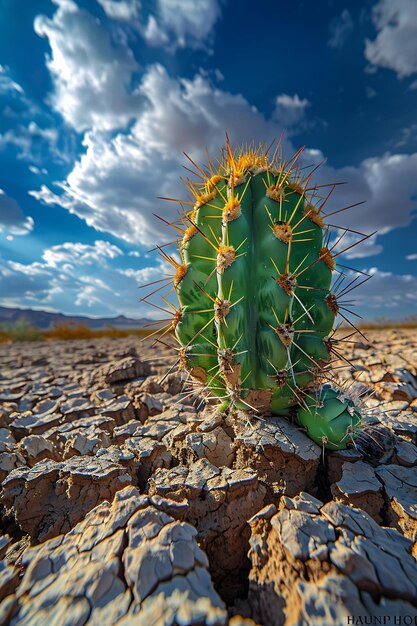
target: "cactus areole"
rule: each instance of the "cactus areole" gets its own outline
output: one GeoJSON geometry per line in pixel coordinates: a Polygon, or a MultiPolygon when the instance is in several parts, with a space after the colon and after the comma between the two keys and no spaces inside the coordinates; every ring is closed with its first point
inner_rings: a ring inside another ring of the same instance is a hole
{"type": "Polygon", "coordinates": [[[274,150],[248,148],[232,151],[229,140],[215,168],[211,159],[204,169],[196,165],[200,183],[186,182],[195,199],[187,203],[180,220],[173,226],[181,233],[178,245],[180,261],[163,252],[162,256],[174,266],[173,284],[180,303],[168,330],[173,330],[180,345],[180,362],[211,396],[217,396],[222,405],[257,413],[261,417],[292,414],[313,440],[331,449],[344,448],[357,435],[361,418],[360,411],[342,392],[323,384],[331,362],[334,342],[333,327],[339,308],[336,296],[331,289],[332,274],[336,267],[335,255],[329,243],[329,231],[322,208],[332,186],[313,187],[310,175],[298,165],[301,149],[288,161],[283,160],[280,141],[274,150]]]}

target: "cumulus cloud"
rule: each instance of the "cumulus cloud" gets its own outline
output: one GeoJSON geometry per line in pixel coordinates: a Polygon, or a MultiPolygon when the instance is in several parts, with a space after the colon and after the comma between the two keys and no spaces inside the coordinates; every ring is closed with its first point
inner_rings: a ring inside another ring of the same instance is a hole
{"type": "Polygon", "coordinates": [[[150,245],[155,244],[155,237],[160,237],[160,225],[151,213],[158,212],[169,218],[177,218],[176,205],[158,200],[157,196],[184,197],[185,189],[178,179],[181,171],[181,153],[185,151],[200,162],[205,160],[205,148],[216,151],[224,142],[226,129],[235,142],[250,141],[254,136],[266,142],[281,131],[276,123],[268,122],[243,97],[213,88],[209,82],[198,74],[193,80],[171,79],[162,65],[154,65],[148,69],[139,88],[141,95],[147,99],[147,107],[128,131],[112,137],[96,131],[87,132],[84,140],[85,152],[77,162],[63,185],[63,194],[57,194],[45,186],[31,194],[46,204],[59,204],[80,217],[99,231],[109,232],[131,243],[150,245]]]}
{"type": "Polygon", "coordinates": [[[373,9],[373,21],[377,30],[377,35],[374,41],[366,40],[365,53],[366,58],[372,65],[390,69],[396,72],[399,79],[417,73],[417,2],[413,0],[380,0],[373,9]]]}
{"type": "Polygon", "coordinates": [[[335,229],[332,244],[333,248],[331,253],[336,254],[344,250],[343,257],[347,259],[356,259],[379,255],[383,250],[383,246],[376,243],[376,235],[374,235],[365,239],[364,236],[358,235],[342,229],[335,229]]]}
{"type": "Polygon", "coordinates": [[[38,164],[51,159],[55,162],[66,162],[70,156],[68,148],[66,135],[60,136],[54,118],[47,111],[41,111],[37,105],[26,96],[24,89],[11,78],[9,68],[0,65],[0,113],[11,122],[3,133],[0,133],[0,150],[10,149],[15,153],[17,158],[38,164]]]}
{"type": "Polygon", "coordinates": [[[354,27],[354,23],[349,10],[345,8],[342,12],[341,15],[333,19],[330,23],[329,27],[330,37],[328,41],[328,46],[331,48],[335,48],[339,49],[343,47],[354,27]]]}
{"type": "Polygon", "coordinates": [[[193,0],[158,0],[155,15],[150,16],[144,34],[149,44],[154,45],[160,45],[170,41],[171,46],[183,48],[188,46],[194,48],[203,47],[209,39],[215,24],[221,13],[219,0],[201,0],[197,3],[193,0]]]}
{"type": "MultiPolygon", "coordinates": [[[[108,36],[89,14],[81,10],[70,0],[59,0],[57,11],[52,19],[37,18],[37,30],[49,38],[52,51],[49,68],[56,81],[55,97],[66,119],[79,128],[85,128],[83,151],[65,180],[53,188],[44,186],[30,193],[47,205],[59,205],[82,219],[97,231],[109,233],[130,243],[150,246],[166,237],[152,213],[157,212],[169,219],[178,217],[175,203],[163,203],[156,196],[185,197],[185,189],[178,183],[183,150],[200,163],[205,161],[205,148],[212,152],[223,144],[226,129],[234,143],[256,139],[269,143],[274,136],[279,136],[283,125],[291,126],[304,121],[310,102],[298,95],[279,94],[272,118],[267,119],[241,95],[214,87],[208,76],[197,74],[191,79],[172,78],[160,64],[148,65],[134,91],[127,91],[126,84],[137,67],[124,43],[114,48],[108,36]],[[111,89],[112,98],[97,98],[111,89]],[[142,106],[130,109],[134,97],[142,106]],[[129,127],[121,128],[130,119],[129,127]],[[74,82],[72,76],[79,73],[74,82]]],[[[396,227],[410,224],[416,189],[417,154],[387,154],[366,159],[361,164],[336,169],[326,164],[316,174],[317,183],[345,180],[347,185],[338,187],[326,206],[327,212],[363,200],[368,204],[331,218],[336,224],[369,233],[377,229],[381,235],[396,227]]],[[[158,19],[174,20],[173,9],[178,3],[161,1],[158,19]]],[[[361,256],[378,254],[381,244],[373,239],[362,246],[361,256]]],[[[303,164],[318,162],[323,156],[319,150],[306,150],[303,164]]],[[[284,147],[288,155],[293,150],[287,137],[284,147]]],[[[324,197],[329,187],[316,192],[324,197]]],[[[112,11],[108,0],[106,10],[112,11]]],[[[359,257],[359,251],[349,254],[359,257]]],[[[129,0],[127,8],[135,5],[129,0]]]]}
{"type": "MultiPolygon", "coordinates": [[[[185,150],[194,160],[205,162],[204,149],[215,150],[224,143],[224,134],[227,129],[234,143],[249,141],[254,137],[267,142],[281,133],[281,126],[274,120],[266,120],[245,98],[215,88],[205,79],[198,75],[192,80],[171,79],[162,66],[154,65],[148,69],[139,88],[142,96],[148,100],[146,108],[129,130],[112,137],[96,131],[87,132],[84,142],[85,150],[57,194],[46,186],[30,193],[45,203],[60,205],[77,215],[99,231],[108,232],[131,243],[149,245],[162,238],[160,228],[152,213],[157,212],[170,219],[176,217],[176,204],[158,201],[156,196],[185,197],[185,189],[178,183],[181,161],[180,154],[185,150]]],[[[355,167],[351,166],[336,169],[324,164],[314,176],[318,184],[342,181],[349,183],[338,187],[326,206],[327,212],[364,200],[365,205],[339,214],[331,219],[332,223],[369,233],[378,230],[381,235],[396,227],[409,225],[412,210],[415,206],[417,154],[388,154],[367,159],[355,167]]],[[[306,150],[303,163],[317,163],[324,157],[319,150],[306,150]]],[[[379,243],[372,247],[369,241],[363,249],[369,255],[380,251],[379,243]]],[[[316,192],[324,198],[330,187],[326,187],[316,192]]],[[[289,155],[292,148],[287,141],[286,148],[289,155]]]]}
{"type": "Polygon", "coordinates": [[[43,257],[48,266],[55,268],[59,267],[64,264],[67,265],[90,265],[94,263],[101,263],[106,259],[113,259],[120,255],[124,254],[117,246],[113,245],[106,241],[98,240],[93,245],[78,243],[67,242],[53,246],[44,252],[43,257]]]}
{"type": "MultiPolygon", "coordinates": [[[[138,289],[141,285],[161,278],[171,272],[164,263],[138,269],[117,267],[119,255],[103,253],[103,249],[112,250],[109,242],[96,242],[86,250],[81,243],[66,243],[44,251],[42,261],[27,264],[5,261],[0,257],[0,304],[4,306],[25,306],[39,309],[62,310],[69,314],[85,314],[95,316],[113,316],[124,314],[133,317],[154,317],[154,311],[146,304],[139,302],[145,291],[138,289]],[[90,265],[86,272],[86,262],[90,265]],[[92,261],[93,256],[99,259],[92,261]]],[[[398,316],[409,315],[417,311],[417,277],[407,274],[397,274],[382,271],[375,267],[365,268],[361,270],[372,275],[372,279],[349,295],[355,300],[355,312],[367,316],[390,316],[398,309],[398,316]]],[[[166,317],[163,312],[157,312],[156,317],[166,317]]]]}
{"type": "Polygon", "coordinates": [[[29,233],[33,230],[34,224],[33,218],[29,216],[25,216],[23,211],[17,202],[6,194],[1,188],[0,191],[0,232],[4,232],[13,235],[25,235],[29,233]]]}
{"type": "Polygon", "coordinates": [[[138,18],[140,11],[140,4],[139,0],[97,0],[107,15],[113,19],[125,21],[130,21],[138,18]]]}
{"type": "Polygon", "coordinates": [[[405,257],[407,261],[408,260],[417,260],[417,253],[413,253],[415,254],[410,254],[405,257]]]}
{"type": "Polygon", "coordinates": [[[150,46],[163,46],[172,52],[179,48],[204,48],[211,43],[214,27],[221,14],[221,4],[219,0],[172,0],[158,0],[150,5],[150,11],[145,18],[139,0],[97,0],[109,18],[125,22],[129,22],[142,36],[150,46]]]}
{"type": "Polygon", "coordinates": [[[118,267],[119,260],[123,254],[119,248],[107,241],[99,240],[90,245],[74,242],[67,242],[48,248],[43,252],[42,260],[30,263],[21,263],[0,259],[0,304],[4,306],[25,306],[39,309],[62,310],[69,314],[84,314],[96,316],[113,316],[124,314],[134,318],[149,316],[152,311],[149,306],[140,302],[140,297],[144,294],[138,288],[145,283],[160,278],[168,273],[167,263],[160,263],[139,269],[118,267]]]}
{"type": "MultiPolygon", "coordinates": [[[[355,229],[366,234],[377,231],[380,236],[386,234],[392,229],[409,225],[412,221],[412,213],[416,206],[417,181],[415,175],[417,167],[417,154],[393,154],[387,153],[381,156],[365,159],[356,167],[348,166],[336,169],[327,164],[318,169],[316,179],[318,185],[333,182],[342,182],[346,183],[335,188],[323,211],[328,214],[334,211],[361,201],[366,201],[361,205],[328,217],[327,221],[332,224],[355,229]]],[[[358,257],[360,248],[373,254],[381,250],[374,247],[375,238],[358,247],[350,254],[358,257]]],[[[317,191],[319,197],[324,198],[330,188],[326,187],[317,191]]],[[[318,152],[311,161],[319,162],[323,156],[318,152]]],[[[305,156],[309,156],[308,149],[305,156]]]]}
{"type": "Polygon", "coordinates": [[[275,102],[275,108],[273,113],[273,117],[275,121],[285,127],[289,127],[299,123],[304,118],[306,110],[312,104],[305,98],[302,99],[296,94],[292,96],[285,94],[281,94],[276,97],[275,102]]]}
{"type": "Polygon", "coordinates": [[[124,127],[138,112],[142,103],[142,97],[134,89],[132,82],[139,67],[130,49],[123,45],[113,46],[108,33],[90,13],[81,9],[71,0],[55,0],[59,7],[51,19],[41,15],[36,17],[34,27],[37,34],[48,39],[52,53],[47,58],[47,65],[54,82],[54,92],[51,98],[54,107],[72,127],[79,131],[92,127],[103,130],[109,130],[124,127]]]}
{"type": "Polygon", "coordinates": [[[396,274],[379,270],[376,266],[362,270],[371,275],[371,279],[366,282],[363,286],[352,292],[352,296],[355,301],[355,312],[367,311],[368,315],[375,312],[375,316],[390,316],[395,315],[395,309],[402,309],[398,316],[411,315],[417,313],[417,277],[410,274],[396,274]]]}
{"type": "Polygon", "coordinates": [[[59,135],[57,128],[39,126],[36,122],[32,120],[26,125],[20,124],[0,135],[0,150],[5,148],[12,147],[16,149],[17,158],[34,162],[39,164],[50,159],[61,162],[67,160],[67,155],[58,147],[59,135]]]}
{"type": "Polygon", "coordinates": [[[46,269],[37,272],[31,271],[26,272],[18,267],[13,267],[13,263],[9,261],[4,261],[0,256],[0,302],[2,306],[23,306],[27,304],[31,306],[37,303],[46,301],[51,287],[50,283],[52,276],[50,272],[46,269]]]}

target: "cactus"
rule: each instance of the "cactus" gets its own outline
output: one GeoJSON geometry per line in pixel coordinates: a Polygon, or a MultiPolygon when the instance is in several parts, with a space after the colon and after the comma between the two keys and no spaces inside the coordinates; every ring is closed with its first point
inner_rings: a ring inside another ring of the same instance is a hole
{"type": "Polygon", "coordinates": [[[194,198],[183,211],[180,222],[170,224],[181,234],[178,243],[179,258],[174,258],[160,248],[160,253],[174,268],[172,282],[180,303],[178,309],[164,298],[164,302],[175,312],[163,334],[173,330],[180,345],[180,361],[194,379],[211,395],[222,401],[222,407],[238,408],[263,415],[293,415],[313,440],[330,449],[343,448],[357,436],[361,422],[360,410],[342,393],[321,383],[328,377],[336,340],[333,334],[334,319],[340,310],[339,297],[351,289],[349,285],[336,294],[331,288],[332,275],[336,267],[335,246],[329,247],[329,228],[324,222],[323,206],[333,186],[312,187],[311,180],[314,170],[303,177],[304,170],[298,166],[302,148],[288,162],[282,158],[281,140],[270,157],[270,149],[247,147],[233,153],[228,138],[216,169],[210,159],[204,170],[191,161],[201,182],[196,184],[187,179],[186,184],[194,198]]]}

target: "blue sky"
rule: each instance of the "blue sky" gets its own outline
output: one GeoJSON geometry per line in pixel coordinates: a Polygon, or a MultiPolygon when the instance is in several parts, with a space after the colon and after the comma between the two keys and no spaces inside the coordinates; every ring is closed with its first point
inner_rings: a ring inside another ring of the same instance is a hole
{"type": "Polygon", "coordinates": [[[329,0],[318,3],[286,0],[252,2],[232,0],[0,0],[0,304],[95,316],[150,316],[150,308],[140,301],[139,284],[159,278],[166,269],[157,256],[146,252],[167,237],[152,212],[172,219],[176,209],[156,198],[162,195],[185,197],[178,177],[183,175],[184,151],[204,163],[206,147],[214,152],[223,144],[226,129],[233,143],[252,140],[269,142],[285,129],[285,150],[288,155],[306,144],[304,163],[315,163],[327,156],[315,179],[319,182],[346,181],[335,192],[328,206],[335,209],[366,199],[365,204],[339,215],[340,225],[378,234],[343,256],[343,263],[374,275],[356,294],[357,312],[366,317],[400,318],[417,314],[417,0],[329,0]]]}

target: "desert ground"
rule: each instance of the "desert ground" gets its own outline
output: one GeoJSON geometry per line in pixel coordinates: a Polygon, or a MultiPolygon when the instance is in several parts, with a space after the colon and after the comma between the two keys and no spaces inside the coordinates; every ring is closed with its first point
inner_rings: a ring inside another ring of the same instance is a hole
{"type": "Polygon", "coordinates": [[[362,397],[369,423],[359,441],[345,451],[329,452],[312,442],[300,428],[281,417],[253,417],[240,413],[226,417],[199,397],[188,397],[184,375],[171,368],[177,357],[169,346],[152,347],[136,338],[0,344],[0,468],[2,516],[0,546],[0,624],[47,626],[138,625],[322,626],[373,623],[415,624],[417,609],[417,331],[412,329],[368,331],[369,344],[359,334],[340,344],[347,368],[334,370],[340,382],[362,397]]]}

